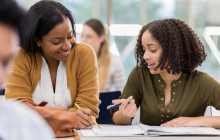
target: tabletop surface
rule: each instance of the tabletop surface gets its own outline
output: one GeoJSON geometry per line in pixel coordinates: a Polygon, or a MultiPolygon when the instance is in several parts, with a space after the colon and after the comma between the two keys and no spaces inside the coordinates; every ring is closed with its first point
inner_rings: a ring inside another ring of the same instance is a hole
{"type": "MultiPolygon", "coordinates": [[[[80,140],[190,140],[188,139],[193,140],[220,140],[220,136],[164,136],[152,137],[148,136],[134,137],[133,136],[127,137],[99,137],[101,136],[97,137],[84,137],[81,132],[80,130],[78,131],[80,138],[80,140]]],[[[67,137],[65,138],[56,138],[53,140],[74,140],[74,137],[67,137]]],[[[108,126],[106,125],[99,125],[102,126],[108,126]]],[[[218,129],[219,130],[220,132],[220,129],[218,129]]]]}

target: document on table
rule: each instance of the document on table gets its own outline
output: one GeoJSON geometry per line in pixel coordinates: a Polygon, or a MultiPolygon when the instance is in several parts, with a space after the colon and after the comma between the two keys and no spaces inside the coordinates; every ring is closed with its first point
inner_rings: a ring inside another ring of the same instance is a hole
{"type": "Polygon", "coordinates": [[[97,127],[93,127],[92,130],[96,136],[100,135],[101,136],[124,136],[139,135],[143,135],[145,131],[141,129],[138,125],[125,125],[121,126],[105,126],[107,127],[102,126],[102,129],[101,129],[97,127]]]}
{"type": "Polygon", "coordinates": [[[147,135],[151,136],[170,135],[212,135],[220,135],[220,131],[217,130],[213,128],[205,127],[167,127],[155,126],[151,126],[142,124],[139,124],[135,125],[124,125],[120,126],[116,125],[106,126],[102,126],[102,129],[99,128],[95,126],[92,129],[88,130],[89,129],[81,130],[83,136],[140,136],[147,135]]]}

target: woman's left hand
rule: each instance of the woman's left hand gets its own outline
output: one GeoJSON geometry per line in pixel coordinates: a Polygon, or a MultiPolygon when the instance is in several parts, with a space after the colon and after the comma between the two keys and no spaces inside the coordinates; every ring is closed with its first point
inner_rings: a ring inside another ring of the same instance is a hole
{"type": "Polygon", "coordinates": [[[160,126],[173,127],[195,127],[202,126],[202,124],[201,117],[180,117],[175,119],[174,119],[163,124],[160,126]]]}

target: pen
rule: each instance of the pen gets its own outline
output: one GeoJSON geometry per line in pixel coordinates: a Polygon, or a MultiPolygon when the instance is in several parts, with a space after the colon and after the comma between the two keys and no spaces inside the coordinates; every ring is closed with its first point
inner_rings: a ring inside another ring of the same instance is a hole
{"type": "MultiPolygon", "coordinates": [[[[118,104],[115,104],[107,106],[107,110],[110,109],[112,109],[120,106],[122,103],[118,104]]],[[[129,104],[133,102],[134,101],[132,100],[127,103],[129,104]]]]}
{"type": "MultiPolygon", "coordinates": [[[[94,119],[92,119],[95,125],[97,125],[101,130],[101,128],[98,124],[94,119]]],[[[79,109],[80,108],[75,102],[76,107],[79,109]]],[[[87,115],[88,115],[88,114],[87,113],[87,115]]]]}

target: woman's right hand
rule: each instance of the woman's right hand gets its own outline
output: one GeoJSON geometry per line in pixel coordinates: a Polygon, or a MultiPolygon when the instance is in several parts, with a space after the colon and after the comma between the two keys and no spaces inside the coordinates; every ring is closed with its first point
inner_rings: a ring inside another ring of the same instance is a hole
{"type": "Polygon", "coordinates": [[[126,99],[112,100],[113,105],[114,104],[118,104],[122,103],[119,107],[119,111],[124,115],[130,117],[134,117],[137,111],[137,107],[135,103],[135,101],[131,95],[130,97],[129,97],[126,99]],[[132,101],[129,105],[128,102],[130,101],[132,100],[132,101]]]}
{"type": "Polygon", "coordinates": [[[96,120],[95,119],[94,115],[93,117],[91,111],[92,110],[85,108],[79,108],[76,112],[77,117],[78,121],[76,128],[80,129],[84,129],[90,127],[92,127],[94,124],[92,119],[96,120]]]}

